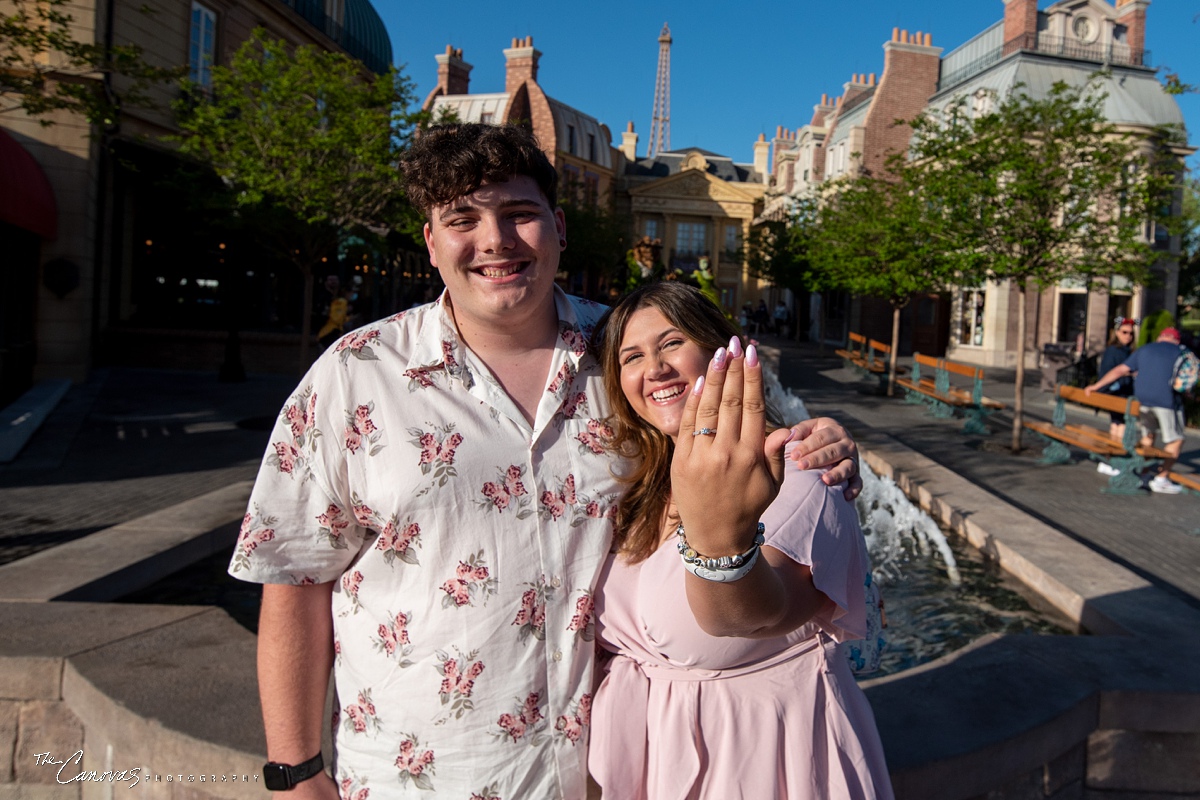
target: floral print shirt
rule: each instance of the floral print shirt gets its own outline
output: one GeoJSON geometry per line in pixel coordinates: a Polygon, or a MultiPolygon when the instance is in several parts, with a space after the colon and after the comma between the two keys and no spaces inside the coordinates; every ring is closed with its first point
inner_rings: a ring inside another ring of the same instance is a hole
{"type": "Polygon", "coordinates": [[[332,602],[335,642],[335,776],[344,798],[356,800],[437,796],[467,800],[586,797],[586,745],[590,719],[593,658],[593,588],[610,546],[610,517],[619,490],[602,444],[608,410],[598,365],[585,348],[602,307],[555,292],[561,334],[532,428],[486,367],[462,344],[443,298],[347,334],[316,362],[280,415],[256,483],[229,570],[235,577],[259,583],[336,583],[332,602]]]}

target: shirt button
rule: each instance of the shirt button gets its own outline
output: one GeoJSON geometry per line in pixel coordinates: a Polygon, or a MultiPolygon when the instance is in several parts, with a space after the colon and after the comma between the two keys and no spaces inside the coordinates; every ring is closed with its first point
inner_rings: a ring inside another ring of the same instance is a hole
{"type": "Polygon", "coordinates": [[[561,651],[557,650],[553,653],[552,659],[556,662],[561,662],[563,655],[561,651]]]}
{"type": "Polygon", "coordinates": [[[555,588],[559,588],[561,585],[561,579],[558,577],[553,577],[550,583],[551,587],[555,588]]]}

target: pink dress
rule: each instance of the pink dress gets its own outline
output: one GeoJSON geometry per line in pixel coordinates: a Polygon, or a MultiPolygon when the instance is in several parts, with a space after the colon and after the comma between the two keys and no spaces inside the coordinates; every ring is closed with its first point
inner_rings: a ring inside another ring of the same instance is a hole
{"type": "Polygon", "coordinates": [[[866,632],[864,581],[868,570],[866,549],[854,506],[841,498],[842,487],[824,487],[817,471],[800,471],[790,459],[783,490],[764,516],[768,544],[812,569],[815,584],[837,607],[786,636],[760,640],[712,637],[700,630],[685,597],[685,574],[673,539],[635,566],[611,555],[602,572],[597,597],[597,635],[604,649],[614,654],[594,701],[589,768],[607,800],[890,800],[893,795],[873,713],[835,642],[859,638],[866,632]]]}

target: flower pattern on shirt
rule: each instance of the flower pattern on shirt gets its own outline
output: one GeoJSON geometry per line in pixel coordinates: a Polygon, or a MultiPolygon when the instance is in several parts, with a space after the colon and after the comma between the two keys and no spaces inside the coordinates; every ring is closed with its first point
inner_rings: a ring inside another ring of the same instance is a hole
{"type": "Polygon", "coordinates": [[[342,723],[346,730],[353,731],[356,735],[365,733],[374,734],[378,732],[380,723],[375,706],[372,701],[370,689],[364,688],[359,691],[356,702],[347,705],[343,710],[344,719],[342,723]]]}
{"type": "Polygon", "coordinates": [[[403,374],[409,378],[408,390],[413,392],[423,389],[435,387],[435,379],[444,374],[444,366],[439,362],[429,364],[405,370],[403,374]]]}
{"type": "Polygon", "coordinates": [[[471,794],[470,800],[503,800],[499,793],[499,789],[494,785],[489,785],[471,794]]]}
{"type": "Polygon", "coordinates": [[[581,356],[587,351],[588,339],[577,325],[570,325],[562,324],[560,327],[560,335],[564,343],[571,352],[577,356],[581,356]]]}
{"type": "Polygon", "coordinates": [[[399,753],[394,763],[395,767],[399,770],[399,778],[402,785],[407,788],[410,779],[418,789],[429,791],[435,789],[431,778],[435,773],[434,762],[435,758],[433,750],[429,749],[422,750],[418,737],[414,734],[401,734],[401,741],[399,747],[399,753]]]}
{"type": "Polygon", "coordinates": [[[322,434],[316,426],[316,412],[317,394],[312,386],[307,386],[293,397],[293,401],[283,409],[280,416],[282,422],[286,422],[291,441],[277,441],[272,443],[272,450],[266,458],[266,463],[276,468],[280,472],[293,477],[298,473],[307,480],[309,467],[308,454],[316,452],[318,440],[322,434]]]}
{"type": "Polygon", "coordinates": [[[354,409],[345,411],[346,426],[344,433],[344,446],[352,454],[356,454],[360,449],[372,456],[377,455],[384,446],[377,443],[383,434],[372,420],[371,415],[374,411],[374,401],[359,405],[354,409]]]}
{"type": "Polygon", "coordinates": [[[576,599],[575,610],[568,625],[567,630],[576,634],[578,639],[587,642],[593,641],[595,637],[594,618],[594,599],[588,592],[584,592],[576,599]]]}
{"type": "Polygon", "coordinates": [[[547,388],[547,392],[556,395],[559,399],[563,399],[575,376],[575,370],[569,362],[565,362],[560,368],[558,372],[547,388]]]}
{"type": "Polygon", "coordinates": [[[592,703],[592,696],[589,692],[580,697],[579,701],[573,704],[567,714],[561,715],[556,719],[555,725],[556,737],[561,741],[569,742],[572,747],[586,737],[587,730],[590,726],[590,718],[592,703]]]}
{"type": "Polygon", "coordinates": [[[483,551],[480,550],[459,563],[455,572],[455,577],[446,580],[440,587],[446,594],[442,599],[442,608],[448,608],[474,605],[475,600],[481,599],[485,605],[488,598],[497,592],[497,580],[490,575],[488,566],[483,562],[483,551]]]}
{"type": "Polygon", "coordinates": [[[480,491],[486,499],[479,504],[490,511],[493,507],[499,514],[505,512],[515,500],[516,519],[525,519],[535,512],[530,508],[531,502],[522,479],[525,468],[519,465],[510,465],[508,468],[498,468],[499,475],[498,480],[485,482],[480,491]]]}
{"type": "Polygon", "coordinates": [[[349,598],[351,603],[352,613],[357,614],[361,607],[359,600],[359,592],[364,579],[362,572],[357,570],[343,574],[341,584],[343,590],[349,598]]]}
{"type": "Polygon", "coordinates": [[[250,567],[250,558],[254,551],[262,544],[272,541],[275,537],[276,518],[271,516],[262,517],[256,505],[251,513],[246,513],[243,518],[235,551],[231,566],[232,571],[236,572],[250,567]]]}
{"type": "Polygon", "coordinates": [[[465,655],[455,647],[456,657],[442,650],[437,650],[436,655],[439,661],[437,669],[443,678],[438,691],[441,704],[445,707],[445,714],[439,717],[437,724],[442,724],[452,719],[459,719],[466,713],[474,710],[474,702],[472,696],[475,682],[485,670],[485,664],[478,659],[479,651],[474,649],[465,655]]]}
{"type": "Polygon", "coordinates": [[[329,546],[338,549],[344,549],[348,547],[343,531],[350,525],[350,520],[345,517],[342,509],[337,504],[330,504],[326,510],[315,518],[321,526],[318,530],[318,536],[328,542],[329,546]]]}
{"type": "Polygon", "coordinates": [[[501,714],[497,722],[499,731],[493,730],[493,735],[509,740],[514,743],[525,741],[532,745],[537,745],[546,740],[545,730],[547,726],[544,714],[540,706],[540,694],[532,691],[523,701],[517,698],[515,711],[501,714]]]}
{"type": "Polygon", "coordinates": [[[520,608],[511,624],[518,627],[518,637],[521,642],[526,642],[530,636],[538,640],[545,640],[545,632],[546,604],[555,592],[554,588],[543,575],[537,583],[525,583],[529,588],[522,593],[520,608]]]}
{"type": "Polygon", "coordinates": [[[456,450],[463,443],[463,436],[454,431],[454,423],[449,423],[443,426],[434,426],[433,430],[424,430],[420,428],[411,428],[407,431],[413,438],[409,441],[421,451],[417,463],[423,475],[432,475],[439,487],[444,486],[448,480],[457,476],[455,465],[456,450]]]}
{"type": "Polygon", "coordinates": [[[614,432],[610,426],[597,419],[589,419],[587,423],[587,430],[576,435],[575,439],[581,443],[580,451],[585,454],[602,455],[606,452],[606,444],[613,437],[614,432]]]}
{"type": "Polygon", "coordinates": [[[341,778],[339,785],[339,792],[340,800],[369,800],[369,796],[370,790],[367,788],[365,779],[358,778],[353,772],[347,771],[341,778]]]}
{"type": "Polygon", "coordinates": [[[401,668],[411,667],[413,663],[408,657],[412,654],[413,648],[407,628],[412,614],[401,612],[394,615],[388,615],[393,617],[393,621],[389,623],[380,623],[377,630],[376,647],[389,657],[397,660],[397,666],[401,668]]]}
{"type": "Polygon", "coordinates": [[[597,498],[591,498],[576,491],[574,474],[568,474],[556,491],[547,490],[541,495],[539,513],[545,520],[556,521],[567,516],[572,527],[578,527],[589,519],[598,519],[615,514],[615,494],[597,498]]]}
{"type": "Polygon", "coordinates": [[[378,361],[379,359],[369,344],[380,338],[380,330],[364,328],[348,334],[338,341],[335,350],[344,366],[351,356],[361,361],[378,361]]]}

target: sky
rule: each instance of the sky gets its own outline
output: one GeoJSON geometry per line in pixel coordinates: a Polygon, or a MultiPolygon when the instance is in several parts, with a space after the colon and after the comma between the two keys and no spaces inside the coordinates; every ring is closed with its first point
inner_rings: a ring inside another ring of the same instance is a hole
{"type": "MultiPolygon", "coordinates": [[[[398,0],[373,0],[390,33],[395,61],[414,82],[419,103],[436,84],[436,56],[452,43],[472,66],[470,91],[482,93],[504,91],[504,53],[512,38],[532,35],[541,54],[538,81],[547,94],[607,124],[618,147],[627,122],[632,120],[639,135],[638,156],[645,156],[651,127],[660,30],[666,21],[673,37],[671,56],[670,141],[673,148],[700,147],[748,164],[753,158],[752,145],[760,132],[772,139],[778,124],[794,130],[808,123],[823,92],[835,97],[854,73],[883,73],[883,48],[894,27],[932,33],[934,46],[951,50],[1003,17],[1004,0],[856,0],[852,2],[794,2],[686,0],[610,0],[606,3],[463,0],[453,3],[411,3],[398,0]]],[[[1153,0],[1148,10],[1146,45],[1160,73],[1175,72],[1186,82],[1200,85],[1200,0],[1153,0]]],[[[1200,93],[1179,97],[1193,146],[1200,145],[1200,93]]],[[[1193,170],[1200,171],[1200,154],[1187,159],[1193,170]]]]}

